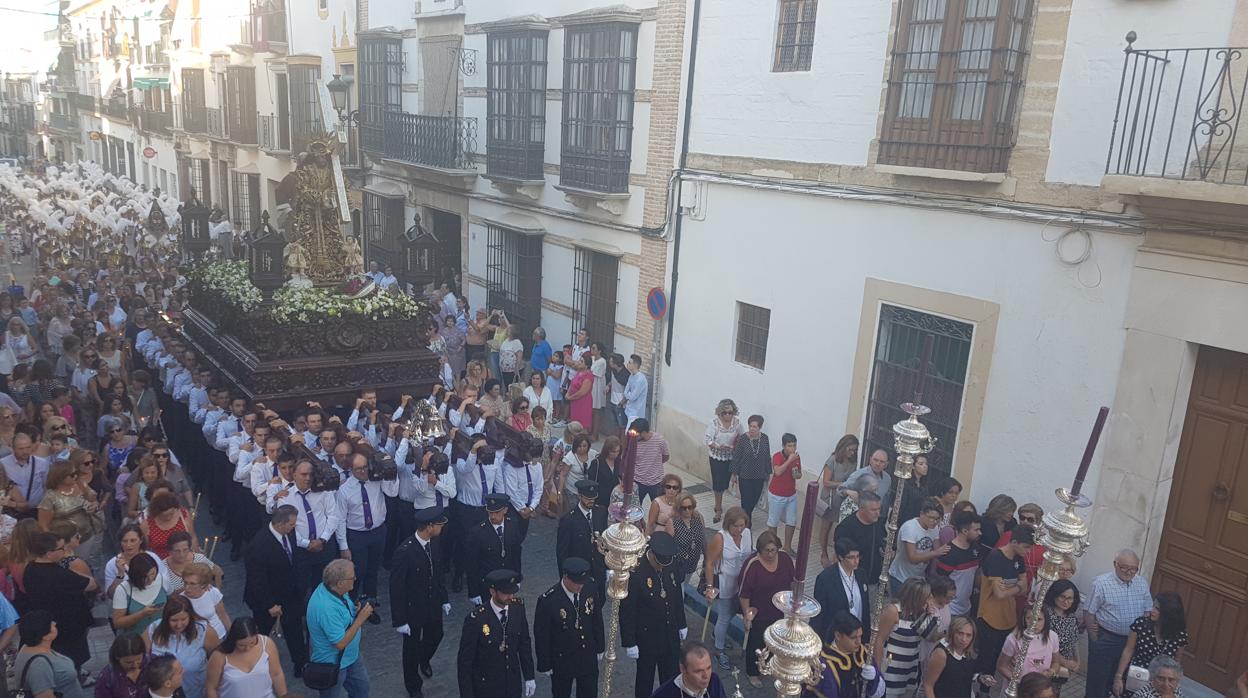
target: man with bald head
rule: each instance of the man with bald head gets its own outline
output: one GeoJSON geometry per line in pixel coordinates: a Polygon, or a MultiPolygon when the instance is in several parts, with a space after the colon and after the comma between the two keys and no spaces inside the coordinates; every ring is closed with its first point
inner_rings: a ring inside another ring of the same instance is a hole
{"type": "Polygon", "coordinates": [[[1115,674],[1133,621],[1151,610],[1153,601],[1148,582],[1139,575],[1140,561],[1138,554],[1125,548],[1114,557],[1113,570],[1094,579],[1090,597],[1085,609],[1086,622],[1089,636],[1089,653],[1086,698],[1105,698],[1109,696],[1115,674]]]}
{"type": "Polygon", "coordinates": [[[837,491],[843,496],[856,500],[858,493],[865,489],[871,489],[865,484],[873,478],[878,482],[878,487],[875,491],[882,500],[888,500],[892,485],[892,476],[888,473],[890,459],[888,453],[883,449],[876,449],[871,455],[867,465],[859,468],[849,475],[837,491]]]}

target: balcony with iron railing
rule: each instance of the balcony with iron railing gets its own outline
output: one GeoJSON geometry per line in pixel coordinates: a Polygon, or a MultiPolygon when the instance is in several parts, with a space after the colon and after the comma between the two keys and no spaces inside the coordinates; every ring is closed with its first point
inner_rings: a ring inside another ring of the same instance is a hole
{"type": "Polygon", "coordinates": [[[76,113],[70,113],[66,114],[60,113],[53,113],[48,115],[48,123],[50,128],[61,132],[76,133],[79,127],[79,121],[76,113]]]}
{"type": "Polygon", "coordinates": [[[258,132],[260,149],[272,152],[289,152],[291,148],[291,138],[289,121],[274,115],[259,115],[258,132]]]}
{"type": "Polygon", "coordinates": [[[181,112],[181,129],[188,133],[197,134],[206,134],[208,131],[208,112],[211,111],[199,105],[183,103],[175,103],[175,111],[181,112]]]}
{"type": "Polygon", "coordinates": [[[140,107],[136,110],[139,117],[139,128],[143,131],[150,133],[169,135],[172,124],[172,112],[145,107],[140,107]]]}
{"type": "Polygon", "coordinates": [[[1248,206],[1248,119],[1243,119],[1245,91],[1248,87],[1248,47],[1227,47],[1160,49],[1137,49],[1132,46],[1136,36],[1130,33],[1112,128],[1103,187],[1115,193],[1158,200],[1168,199],[1248,206]]]}
{"type": "MultiPolygon", "coordinates": [[[[204,110],[205,117],[204,132],[210,137],[220,139],[226,139],[228,135],[224,110],[217,108],[208,108],[204,110]]],[[[192,130],[188,121],[188,131],[192,130]]]]}
{"type": "Polygon", "coordinates": [[[80,112],[91,113],[95,113],[97,106],[97,101],[95,97],[86,93],[79,92],[72,95],[71,101],[80,112]]]}
{"type": "Polygon", "coordinates": [[[473,157],[476,149],[477,119],[466,117],[428,116],[391,111],[384,113],[382,157],[430,168],[464,173],[474,171],[473,157]]]}
{"type": "Polygon", "coordinates": [[[353,123],[349,123],[344,126],[340,124],[339,128],[345,132],[345,143],[339,142],[339,154],[341,163],[344,168],[358,168],[362,167],[359,127],[353,123]]]}
{"type": "Polygon", "coordinates": [[[250,15],[244,22],[242,42],[257,52],[267,52],[284,53],[287,49],[288,40],[286,22],[286,10],[284,0],[253,0],[250,15]]]}
{"type": "Polygon", "coordinates": [[[98,114],[114,119],[127,120],[131,119],[130,107],[125,99],[105,99],[101,98],[99,102],[98,114]]]}

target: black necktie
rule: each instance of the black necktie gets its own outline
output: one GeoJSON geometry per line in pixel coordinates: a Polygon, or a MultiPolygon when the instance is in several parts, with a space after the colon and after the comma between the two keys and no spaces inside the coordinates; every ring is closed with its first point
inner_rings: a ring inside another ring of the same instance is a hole
{"type": "Polygon", "coordinates": [[[585,519],[592,529],[593,524],[592,521],[592,512],[586,512],[585,515],[585,519]]]}
{"type": "Polygon", "coordinates": [[[507,612],[506,608],[503,608],[499,615],[500,622],[505,628],[507,621],[507,612]]]}

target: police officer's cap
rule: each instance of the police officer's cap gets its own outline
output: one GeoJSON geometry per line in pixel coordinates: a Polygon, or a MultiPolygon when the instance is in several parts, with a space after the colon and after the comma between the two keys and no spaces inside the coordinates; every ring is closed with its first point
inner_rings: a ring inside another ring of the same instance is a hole
{"type": "Polygon", "coordinates": [[[575,484],[578,495],[582,497],[594,499],[598,498],[598,485],[597,481],[590,479],[580,479],[575,484]]]}
{"type": "Polygon", "coordinates": [[[488,512],[496,512],[506,510],[509,503],[509,499],[507,495],[498,493],[492,493],[485,496],[485,507],[488,512]]]}
{"type": "Polygon", "coordinates": [[[650,549],[661,564],[667,565],[673,561],[677,551],[676,543],[673,537],[669,534],[662,531],[658,531],[653,534],[650,539],[650,549]]]}
{"type": "Polygon", "coordinates": [[[575,557],[570,557],[564,560],[563,569],[564,575],[569,578],[572,582],[580,584],[585,583],[588,579],[590,571],[590,563],[583,558],[575,557]]]}
{"type": "Polygon", "coordinates": [[[417,510],[415,514],[415,520],[418,528],[432,525],[445,524],[449,521],[442,506],[434,506],[423,509],[417,510]]]}
{"type": "Polygon", "coordinates": [[[522,578],[521,574],[512,570],[504,569],[497,569],[488,573],[485,578],[488,587],[502,593],[513,594],[517,593],[519,589],[519,583],[522,578]]]}

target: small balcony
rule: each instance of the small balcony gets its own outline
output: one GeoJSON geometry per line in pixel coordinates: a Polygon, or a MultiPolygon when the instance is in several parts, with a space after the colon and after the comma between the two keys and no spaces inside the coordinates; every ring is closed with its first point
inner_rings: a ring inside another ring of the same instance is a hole
{"type": "Polygon", "coordinates": [[[256,52],[286,53],[288,43],[286,20],[285,0],[255,0],[252,4],[249,18],[245,21],[243,30],[244,34],[242,43],[249,46],[256,52]]]}
{"type": "Polygon", "coordinates": [[[289,152],[291,148],[291,138],[289,121],[274,115],[260,115],[258,124],[259,130],[259,144],[261,149],[270,152],[289,152]]]}
{"type": "Polygon", "coordinates": [[[206,134],[208,131],[208,110],[201,106],[190,103],[185,102],[175,105],[175,110],[181,111],[181,127],[185,132],[195,134],[206,134]]]}
{"type": "Polygon", "coordinates": [[[459,172],[474,171],[473,157],[475,152],[477,133],[477,122],[476,118],[427,116],[391,111],[384,114],[382,157],[435,169],[459,172]]]}
{"type": "Polygon", "coordinates": [[[96,98],[89,94],[79,92],[72,95],[71,100],[79,112],[92,113],[96,112],[96,98]]]}
{"type": "Polygon", "coordinates": [[[359,127],[353,123],[347,125],[338,127],[345,130],[346,139],[346,143],[340,143],[340,160],[343,167],[351,169],[362,167],[359,127]]]}
{"type": "Polygon", "coordinates": [[[50,129],[65,133],[77,133],[79,128],[79,123],[77,114],[69,114],[53,113],[49,115],[48,125],[50,129]]]}
{"type": "Polygon", "coordinates": [[[101,98],[99,105],[99,113],[112,119],[123,120],[129,121],[131,117],[129,105],[125,99],[105,99],[101,98]]]}
{"type": "MultiPolygon", "coordinates": [[[[204,131],[208,137],[225,140],[228,136],[228,132],[226,128],[226,121],[224,111],[217,108],[208,108],[204,110],[205,116],[205,127],[204,131]]],[[[192,130],[188,121],[188,131],[192,130]]]]}
{"type": "MultiPolygon", "coordinates": [[[[1135,198],[1146,212],[1151,208],[1173,208],[1173,201],[1183,201],[1181,208],[1190,213],[1192,201],[1218,208],[1245,206],[1248,200],[1248,120],[1243,119],[1245,89],[1248,85],[1248,47],[1137,49],[1130,45],[1136,38],[1132,32],[1128,39],[1103,184],[1107,190],[1135,198]]],[[[1220,210],[1214,216],[1223,217],[1228,211],[1220,210]]]]}
{"type": "Polygon", "coordinates": [[[172,112],[152,109],[144,107],[140,107],[137,111],[139,118],[140,129],[146,132],[167,135],[169,134],[172,124],[172,112]]]}

